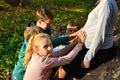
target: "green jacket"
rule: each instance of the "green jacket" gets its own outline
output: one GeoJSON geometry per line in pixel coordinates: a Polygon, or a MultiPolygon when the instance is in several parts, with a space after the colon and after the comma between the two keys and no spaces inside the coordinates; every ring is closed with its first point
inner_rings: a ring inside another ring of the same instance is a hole
{"type": "MultiPolygon", "coordinates": [[[[23,64],[24,60],[25,53],[27,44],[27,42],[25,39],[24,42],[22,46],[19,54],[19,58],[16,64],[15,63],[15,67],[12,74],[18,78],[18,80],[23,80],[24,72],[25,74],[25,68],[23,64]]],[[[61,36],[57,38],[53,38],[52,41],[53,48],[59,45],[65,45],[69,40],[69,39],[68,35],[64,35],[66,36],[61,36]]]]}

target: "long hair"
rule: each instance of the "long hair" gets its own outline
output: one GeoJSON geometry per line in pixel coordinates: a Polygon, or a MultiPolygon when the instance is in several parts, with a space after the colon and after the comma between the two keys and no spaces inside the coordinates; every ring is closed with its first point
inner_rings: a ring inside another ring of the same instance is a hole
{"type": "Polygon", "coordinates": [[[38,50],[38,45],[39,47],[38,42],[41,38],[46,38],[50,39],[50,36],[48,34],[42,33],[38,33],[40,34],[34,35],[31,37],[30,38],[28,42],[28,43],[25,55],[24,62],[24,64],[25,68],[28,64],[32,56],[32,55],[37,48],[38,50]]]}

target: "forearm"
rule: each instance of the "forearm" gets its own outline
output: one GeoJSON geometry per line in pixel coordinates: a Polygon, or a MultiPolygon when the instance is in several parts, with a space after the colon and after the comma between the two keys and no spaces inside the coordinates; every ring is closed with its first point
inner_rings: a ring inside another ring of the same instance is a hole
{"type": "Polygon", "coordinates": [[[69,53],[70,54],[65,55],[69,58],[72,59],[78,54],[81,49],[82,51],[82,44],[78,43],[69,53]]]}
{"type": "Polygon", "coordinates": [[[54,47],[64,44],[63,45],[69,41],[70,40],[69,35],[63,35],[65,36],[61,36],[57,38],[53,38],[52,41],[53,48],[54,47]]]}
{"type": "Polygon", "coordinates": [[[82,45],[78,43],[68,54],[62,57],[63,58],[63,62],[65,62],[65,64],[69,64],[76,56],[78,54],[81,49],[82,51],[82,45]]]}
{"type": "Polygon", "coordinates": [[[66,55],[68,53],[75,47],[76,43],[72,44],[71,44],[64,48],[59,51],[54,52],[52,56],[56,56],[55,57],[66,55]]]}
{"type": "MultiPolygon", "coordinates": [[[[51,64],[53,65],[49,66],[52,67],[63,65],[68,64],[72,61],[82,48],[82,45],[78,43],[67,55],[63,56],[60,57],[60,56],[53,59],[52,58],[51,61],[53,62],[53,61],[54,59],[54,63],[51,64]]],[[[57,53],[56,52],[56,54],[57,54],[57,53]]],[[[50,60],[49,60],[49,61],[50,61],[50,60]]]]}

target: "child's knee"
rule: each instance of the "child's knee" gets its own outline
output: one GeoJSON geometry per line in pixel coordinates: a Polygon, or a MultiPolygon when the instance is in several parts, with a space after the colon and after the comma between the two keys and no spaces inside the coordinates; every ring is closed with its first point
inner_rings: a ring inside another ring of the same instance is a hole
{"type": "Polygon", "coordinates": [[[67,73],[66,73],[62,67],[59,68],[58,78],[64,79],[65,78],[67,73]]]}

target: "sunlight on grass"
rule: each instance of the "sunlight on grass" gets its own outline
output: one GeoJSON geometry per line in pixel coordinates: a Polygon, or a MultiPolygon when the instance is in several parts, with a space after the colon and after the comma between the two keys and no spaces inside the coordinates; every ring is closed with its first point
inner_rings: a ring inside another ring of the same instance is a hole
{"type": "Polygon", "coordinates": [[[2,69],[1,71],[0,69],[1,74],[0,72],[0,80],[11,80],[10,76],[11,78],[11,73],[9,69],[2,69]]]}
{"type": "Polygon", "coordinates": [[[70,8],[72,9],[68,8],[70,9],[66,8],[65,10],[67,11],[76,12],[86,12],[86,10],[81,8],[70,8]]]}

